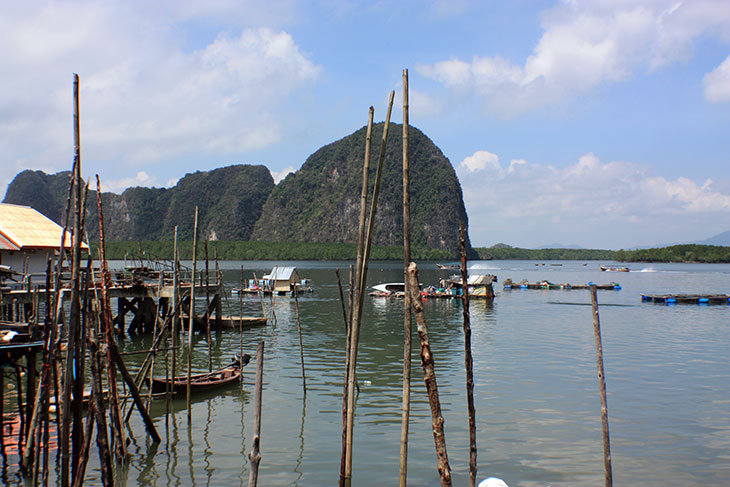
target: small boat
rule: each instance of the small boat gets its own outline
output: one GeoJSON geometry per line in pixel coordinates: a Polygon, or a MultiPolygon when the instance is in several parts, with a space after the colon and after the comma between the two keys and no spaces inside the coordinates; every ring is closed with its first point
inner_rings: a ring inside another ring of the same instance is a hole
{"type": "Polygon", "coordinates": [[[444,264],[436,263],[437,268],[441,269],[445,269],[454,270],[454,269],[458,270],[462,269],[460,264],[444,264]]]}
{"type": "Polygon", "coordinates": [[[621,268],[613,267],[599,266],[599,267],[601,271],[620,272],[629,272],[629,268],[627,267],[619,267],[621,268]]]}
{"type": "MultiPolygon", "coordinates": [[[[191,375],[190,383],[191,393],[207,390],[223,386],[234,382],[240,380],[241,374],[241,369],[250,362],[251,357],[248,353],[242,356],[236,355],[232,360],[231,364],[227,366],[211,372],[191,375]]],[[[187,375],[183,376],[178,376],[173,379],[153,378],[151,386],[153,393],[166,393],[168,381],[170,383],[172,392],[176,394],[186,394],[187,390],[188,379],[187,375]]]]}
{"type": "Polygon", "coordinates": [[[382,297],[395,296],[401,297],[405,295],[405,283],[401,282],[399,283],[394,282],[390,283],[384,283],[373,286],[376,291],[369,294],[372,296],[378,296],[382,297]]]}

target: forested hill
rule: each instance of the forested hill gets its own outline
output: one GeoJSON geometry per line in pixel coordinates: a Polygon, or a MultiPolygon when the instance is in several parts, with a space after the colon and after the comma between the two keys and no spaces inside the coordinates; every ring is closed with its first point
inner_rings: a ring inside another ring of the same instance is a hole
{"type": "MultiPolygon", "coordinates": [[[[105,217],[105,234],[109,240],[173,240],[174,226],[178,225],[178,235],[181,240],[192,240],[195,206],[199,206],[199,223],[200,235],[215,240],[248,240],[255,224],[260,216],[262,207],[275,185],[269,169],[262,165],[235,165],[204,172],[197,172],[184,176],[172,189],[136,187],[126,189],[122,194],[101,193],[105,217]]],[[[63,224],[69,181],[69,171],[48,175],[43,172],[26,170],[18,174],[8,187],[4,202],[31,206],[58,223],[63,224]]],[[[98,218],[96,192],[90,190],[87,206],[87,229],[92,240],[98,239],[98,218]]]]}
{"type": "MultiPolygon", "coordinates": [[[[199,206],[199,236],[210,240],[233,241],[336,243],[357,243],[366,127],[323,147],[309,157],[299,171],[288,176],[276,186],[266,166],[236,165],[186,175],[172,188],[129,187],[121,194],[103,193],[106,238],[111,241],[171,241],[177,224],[179,240],[192,240],[194,207],[199,206]]],[[[450,162],[429,138],[412,126],[409,133],[412,245],[414,249],[447,251],[453,258],[458,255],[458,229],[461,221],[468,230],[468,222],[459,181],[450,162]]],[[[391,124],[385,159],[373,243],[382,246],[402,246],[402,125],[391,124]]],[[[4,202],[30,206],[63,225],[69,178],[69,171],[53,175],[27,170],[18,174],[8,187],[4,202]]],[[[87,228],[91,240],[98,239],[97,193],[90,191],[87,207],[87,228]]],[[[372,189],[384,123],[375,124],[372,136],[370,183],[372,189]]]]}
{"type": "MultiPolygon", "coordinates": [[[[263,209],[262,216],[256,225],[252,239],[261,241],[356,242],[359,220],[363,159],[365,150],[366,126],[348,136],[321,148],[309,157],[298,172],[289,175],[273,190],[263,209]]],[[[468,230],[468,221],[463,201],[461,186],[450,162],[430,139],[418,129],[409,127],[411,231],[413,247],[447,250],[455,255],[458,251],[458,229],[461,221],[468,230]]],[[[402,245],[402,125],[392,123],[389,128],[373,242],[378,245],[402,245]]],[[[380,123],[373,126],[370,171],[371,188],[376,169],[384,123],[380,123]]]]}

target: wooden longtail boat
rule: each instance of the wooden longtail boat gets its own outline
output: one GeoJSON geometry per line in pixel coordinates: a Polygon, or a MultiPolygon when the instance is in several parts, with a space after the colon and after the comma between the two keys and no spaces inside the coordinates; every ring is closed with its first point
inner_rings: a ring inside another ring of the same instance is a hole
{"type": "MultiPolygon", "coordinates": [[[[251,358],[250,354],[245,354],[241,357],[237,356],[233,358],[233,362],[227,366],[211,372],[197,374],[193,374],[190,379],[191,393],[207,390],[223,386],[234,382],[240,380],[242,367],[248,364],[251,358]]],[[[185,376],[178,376],[173,379],[153,378],[151,387],[153,393],[164,393],[167,389],[167,383],[170,382],[172,392],[176,394],[187,394],[187,388],[188,378],[186,374],[185,376]]]]}

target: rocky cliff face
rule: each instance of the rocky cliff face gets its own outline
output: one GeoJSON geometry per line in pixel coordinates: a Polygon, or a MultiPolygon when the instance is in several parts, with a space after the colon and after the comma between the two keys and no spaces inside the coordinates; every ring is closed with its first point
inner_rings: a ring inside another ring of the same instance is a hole
{"type": "MultiPolygon", "coordinates": [[[[273,178],[266,166],[235,165],[204,172],[198,172],[186,175],[174,187],[169,189],[137,187],[127,189],[120,195],[112,193],[102,193],[106,237],[111,240],[172,240],[174,232],[174,226],[178,225],[178,237],[183,240],[192,240],[195,206],[199,206],[199,227],[201,236],[219,240],[248,240],[255,224],[261,214],[262,207],[274,186],[273,178]]],[[[63,226],[70,173],[66,171],[51,176],[39,171],[23,171],[15,177],[8,188],[4,202],[31,206],[63,226]]],[[[90,239],[98,238],[97,196],[95,191],[89,191],[86,220],[90,239]]]]}
{"type": "MultiPolygon", "coordinates": [[[[356,242],[359,220],[362,168],[365,148],[366,126],[345,138],[323,147],[310,156],[299,171],[288,176],[273,190],[254,229],[252,240],[275,241],[356,242]]],[[[434,143],[418,129],[411,127],[409,131],[412,246],[458,251],[458,230],[460,221],[468,228],[468,222],[459,181],[451,164],[434,143]]],[[[391,123],[386,150],[374,234],[374,243],[378,245],[402,245],[402,125],[391,123]]],[[[370,171],[371,188],[375,172],[382,138],[383,122],[373,126],[370,171]]]]}

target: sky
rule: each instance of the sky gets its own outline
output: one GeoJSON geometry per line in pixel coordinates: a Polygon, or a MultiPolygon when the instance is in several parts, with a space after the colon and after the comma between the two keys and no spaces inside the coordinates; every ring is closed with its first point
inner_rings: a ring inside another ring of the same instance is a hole
{"type": "Polygon", "coordinates": [[[409,69],[409,122],[429,136],[453,164],[462,186],[473,246],[503,243],[524,248],[555,244],[617,249],[701,240],[730,229],[730,7],[727,0],[575,0],[553,1],[442,0],[318,1],[274,0],[39,1],[5,2],[0,12],[0,193],[18,172],[29,169],[52,173],[70,169],[73,161],[73,72],[80,76],[81,169],[85,179],[99,173],[103,191],[121,192],[129,186],[169,187],[186,174],[234,164],[266,164],[276,181],[300,167],[312,152],[365,126],[369,105],[375,106],[375,121],[384,119],[389,91],[397,92],[392,121],[402,122],[402,69],[409,69]]]}

